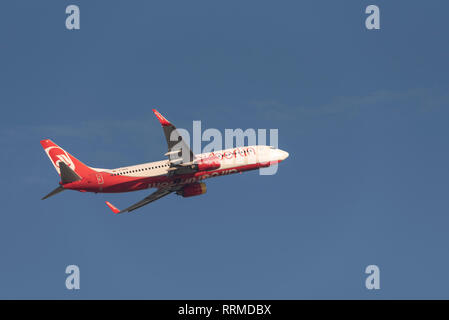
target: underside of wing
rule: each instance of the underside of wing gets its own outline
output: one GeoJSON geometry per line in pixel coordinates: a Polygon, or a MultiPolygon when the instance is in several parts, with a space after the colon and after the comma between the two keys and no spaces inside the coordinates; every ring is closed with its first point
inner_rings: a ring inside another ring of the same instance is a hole
{"type": "Polygon", "coordinates": [[[108,206],[113,212],[117,214],[120,213],[129,212],[139,208],[146,205],[167,195],[171,193],[172,192],[176,191],[176,189],[158,189],[158,190],[154,192],[140,201],[123,210],[118,210],[115,206],[108,202],[105,202],[108,206]]]}

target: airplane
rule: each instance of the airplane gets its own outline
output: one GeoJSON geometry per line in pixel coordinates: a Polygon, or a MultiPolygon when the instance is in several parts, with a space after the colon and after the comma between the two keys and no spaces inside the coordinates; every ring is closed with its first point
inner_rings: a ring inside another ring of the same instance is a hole
{"type": "Polygon", "coordinates": [[[270,146],[260,145],[233,148],[195,155],[184,141],[175,126],[170,122],[155,109],[153,111],[161,125],[168,145],[167,160],[146,163],[113,169],[106,169],[94,168],[86,165],[49,139],[40,140],[41,144],[61,178],[58,187],[42,198],[43,200],[66,190],[76,190],[82,192],[107,193],[116,193],[136,191],[151,188],[158,189],[138,202],[122,210],[121,210],[106,200],[106,205],[116,214],[133,211],[173,192],[184,197],[191,197],[206,193],[206,186],[203,180],[210,178],[253,170],[274,165],[284,160],[289,156],[288,152],[270,146]]]}

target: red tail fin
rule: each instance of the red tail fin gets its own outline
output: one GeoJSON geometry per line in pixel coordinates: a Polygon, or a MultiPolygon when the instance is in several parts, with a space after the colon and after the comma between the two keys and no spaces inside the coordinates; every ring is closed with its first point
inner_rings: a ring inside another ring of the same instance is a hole
{"type": "Polygon", "coordinates": [[[69,167],[76,172],[79,176],[84,177],[96,171],[84,164],[76,158],[64,150],[49,139],[45,139],[40,141],[41,144],[48,156],[52,162],[59,175],[60,173],[59,162],[62,161],[69,167]]]}

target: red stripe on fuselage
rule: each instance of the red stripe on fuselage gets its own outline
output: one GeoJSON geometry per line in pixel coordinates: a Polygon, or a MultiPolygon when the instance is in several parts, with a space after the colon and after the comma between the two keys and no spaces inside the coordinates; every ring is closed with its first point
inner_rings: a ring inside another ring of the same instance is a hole
{"type": "Polygon", "coordinates": [[[190,174],[173,176],[171,177],[163,175],[162,176],[144,177],[133,177],[122,175],[113,175],[107,172],[100,172],[83,178],[83,180],[70,184],[64,185],[64,188],[68,189],[99,193],[117,193],[135,191],[150,188],[158,188],[191,183],[200,181],[205,179],[227,175],[235,173],[253,170],[272,165],[281,161],[273,161],[269,163],[261,163],[246,165],[225,169],[220,169],[212,171],[203,171],[190,174]],[[101,175],[103,183],[99,184],[97,175],[101,175]]]}

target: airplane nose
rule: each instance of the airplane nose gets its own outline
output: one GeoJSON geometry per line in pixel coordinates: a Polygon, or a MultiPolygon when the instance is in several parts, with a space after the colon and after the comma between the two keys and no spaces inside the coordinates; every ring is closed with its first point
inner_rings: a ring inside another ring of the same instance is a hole
{"type": "Polygon", "coordinates": [[[282,161],[286,159],[289,155],[289,153],[285,151],[281,150],[279,150],[280,156],[280,160],[282,161]]]}

